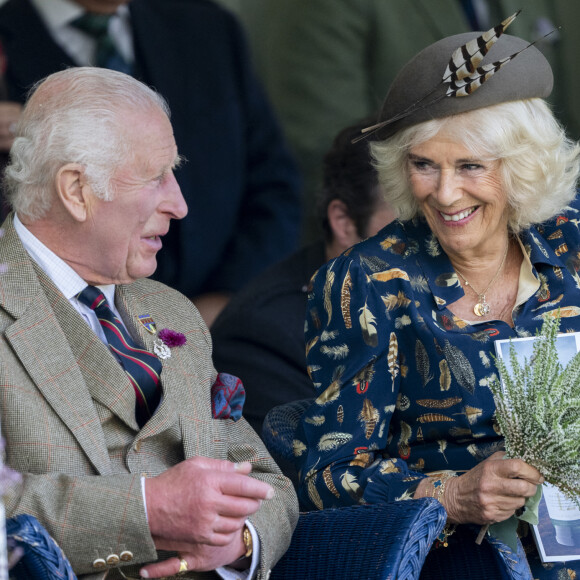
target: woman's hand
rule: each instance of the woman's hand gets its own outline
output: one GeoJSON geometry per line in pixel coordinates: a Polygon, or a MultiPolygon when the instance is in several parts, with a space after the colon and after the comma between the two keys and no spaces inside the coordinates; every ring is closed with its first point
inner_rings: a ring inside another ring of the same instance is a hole
{"type": "Polygon", "coordinates": [[[506,520],[519,508],[523,506],[527,498],[535,495],[537,486],[543,483],[544,479],[538,470],[519,459],[503,459],[505,454],[501,452],[497,452],[464,474],[447,480],[444,494],[440,499],[448,514],[448,523],[462,523],[491,524],[506,520]]]}

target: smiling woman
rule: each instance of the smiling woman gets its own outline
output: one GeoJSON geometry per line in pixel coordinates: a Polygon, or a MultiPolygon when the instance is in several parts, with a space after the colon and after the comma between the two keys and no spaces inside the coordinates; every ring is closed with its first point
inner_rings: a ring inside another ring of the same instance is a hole
{"type": "MultiPolygon", "coordinates": [[[[369,128],[371,150],[387,200],[400,219],[320,269],[314,277],[306,321],[307,363],[319,396],[304,417],[296,437],[306,450],[301,457],[301,500],[317,508],[362,502],[370,503],[430,496],[439,500],[447,510],[449,526],[440,541],[452,556],[480,525],[507,520],[544,481],[541,473],[521,460],[503,460],[503,444],[495,418],[495,405],[489,386],[497,375],[493,357],[495,340],[535,334],[545,316],[569,305],[566,330],[580,330],[578,259],[580,255],[579,204],[575,197],[580,168],[579,145],[569,140],[543,100],[552,90],[552,73],[542,53],[521,39],[502,34],[513,17],[486,33],[470,33],[446,38],[423,50],[401,70],[388,93],[378,124],[369,128]]],[[[527,558],[488,536],[500,559],[526,576],[527,558]]],[[[534,568],[534,578],[556,577],[557,567],[550,571],[534,568]]]]}

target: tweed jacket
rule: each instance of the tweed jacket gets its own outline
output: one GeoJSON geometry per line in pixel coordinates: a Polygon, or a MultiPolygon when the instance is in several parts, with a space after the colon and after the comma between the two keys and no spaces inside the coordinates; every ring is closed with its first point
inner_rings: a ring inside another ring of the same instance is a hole
{"type": "MultiPolygon", "coordinates": [[[[44,524],[71,561],[76,574],[85,579],[122,578],[117,568],[128,564],[122,561],[96,573],[92,563],[98,558],[124,554],[131,562],[123,571],[128,577],[138,577],[138,566],[164,557],[156,552],[147,523],[140,482],[141,476],[151,477],[186,458],[196,456],[252,462],[254,476],[271,484],[277,493],[251,519],[260,537],[261,559],[259,578],[263,578],[287,547],[298,515],[293,487],[281,473],[246,420],[213,420],[211,412],[210,389],[216,375],[211,360],[211,340],[197,311],[185,296],[155,281],[145,279],[117,287],[115,301],[121,315],[134,339],[152,352],[154,337],[137,320],[139,314],[150,314],[159,329],[168,328],[186,334],[187,344],[172,349],[172,357],[162,362],[163,399],[155,414],[140,431],[134,417],[135,397],[124,371],[71,305],[27,255],[8,216],[0,243],[0,261],[7,269],[0,277],[0,407],[2,432],[6,442],[6,463],[24,475],[20,491],[7,497],[7,514],[32,513],[44,524]]],[[[215,577],[214,573],[186,575],[195,578],[215,577]]]]}

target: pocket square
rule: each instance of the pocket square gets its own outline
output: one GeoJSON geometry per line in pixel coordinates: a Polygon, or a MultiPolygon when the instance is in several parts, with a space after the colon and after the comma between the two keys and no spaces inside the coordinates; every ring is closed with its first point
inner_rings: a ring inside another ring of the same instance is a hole
{"type": "Polygon", "coordinates": [[[214,418],[218,419],[231,419],[235,421],[241,419],[243,406],[245,399],[245,390],[242,382],[238,377],[225,373],[218,373],[216,380],[211,389],[212,405],[212,413],[214,418]]]}

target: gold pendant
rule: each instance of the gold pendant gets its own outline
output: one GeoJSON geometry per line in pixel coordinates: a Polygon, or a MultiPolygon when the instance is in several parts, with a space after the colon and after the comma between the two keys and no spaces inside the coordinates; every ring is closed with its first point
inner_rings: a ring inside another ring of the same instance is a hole
{"type": "Polygon", "coordinates": [[[475,305],[473,309],[474,312],[476,316],[481,317],[485,316],[485,315],[489,314],[490,310],[490,305],[485,301],[485,297],[482,297],[475,305]]]}

